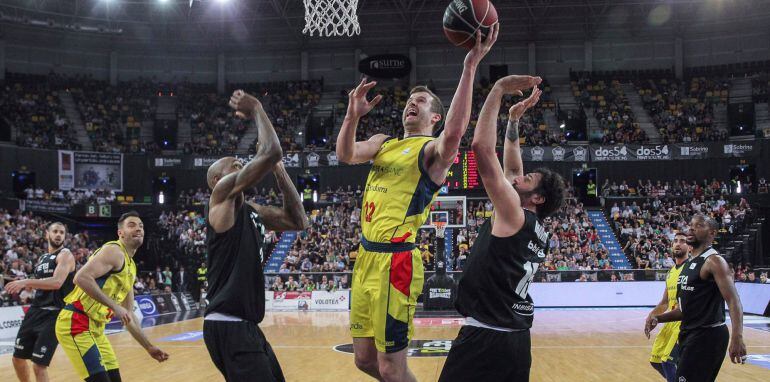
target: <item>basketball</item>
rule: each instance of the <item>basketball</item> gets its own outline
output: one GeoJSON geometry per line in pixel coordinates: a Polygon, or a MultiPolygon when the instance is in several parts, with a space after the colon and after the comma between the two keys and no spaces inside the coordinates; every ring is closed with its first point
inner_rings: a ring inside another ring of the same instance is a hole
{"type": "Polygon", "coordinates": [[[443,19],[443,27],[444,33],[451,42],[456,46],[461,46],[471,50],[475,44],[475,34],[478,29],[482,32],[482,37],[485,38],[489,32],[491,27],[498,22],[497,11],[491,2],[487,0],[453,0],[446,8],[443,19]]]}

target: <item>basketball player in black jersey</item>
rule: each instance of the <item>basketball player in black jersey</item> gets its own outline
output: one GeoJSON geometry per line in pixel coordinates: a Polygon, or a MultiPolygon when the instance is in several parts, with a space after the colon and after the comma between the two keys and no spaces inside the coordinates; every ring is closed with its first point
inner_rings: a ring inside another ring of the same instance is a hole
{"type": "Polygon", "coordinates": [[[58,343],[54,330],[54,326],[59,312],[64,305],[63,299],[74,287],[73,280],[76,264],[73,254],[68,249],[63,247],[66,235],[66,226],[58,221],[48,225],[46,231],[46,237],[48,244],[48,252],[40,256],[34,271],[35,278],[14,281],[6,284],[6,290],[11,294],[17,293],[27,287],[36,289],[35,296],[23,320],[16,339],[13,357],[13,363],[18,379],[23,382],[31,381],[27,361],[31,359],[36,382],[49,381],[47,370],[58,343]]]}
{"type": "Polygon", "coordinates": [[[467,319],[453,344],[439,379],[443,382],[454,381],[528,381],[531,364],[531,346],[529,330],[532,324],[534,307],[528,288],[540,263],[545,260],[550,235],[540,221],[558,210],[564,199],[565,185],[562,177],[544,168],[524,175],[519,142],[518,122],[523,113],[537,103],[541,92],[536,86],[542,81],[539,77],[521,76],[509,76],[498,80],[490,92],[482,108],[474,135],[472,146],[484,186],[494,206],[493,216],[481,226],[458,287],[458,296],[454,306],[467,319]],[[511,107],[504,149],[504,169],[500,165],[495,151],[497,122],[502,97],[507,94],[522,95],[521,90],[532,87],[533,91],[529,98],[511,107]]]}
{"type": "Polygon", "coordinates": [[[282,164],[282,152],[278,138],[261,104],[255,97],[238,90],[232,96],[229,104],[240,118],[254,118],[259,133],[256,156],[244,166],[234,157],[223,157],[208,168],[207,181],[212,191],[207,208],[208,288],[207,298],[209,302],[205,312],[204,325],[204,340],[213,362],[228,381],[284,381],[282,370],[268,342],[258,326],[265,314],[263,263],[265,256],[262,240],[266,230],[284,231],[306,229],[307,221],[300,198],[282,164]],[[270,171],[274,172],[277,184],[283,195],[283,207],[263,206],[244,200],[244,190],[255,187],[270,171]]]}
{"type": "Polygon", "coordinates": [[[741,303],[734,284],[733,276],[727,263],[711,245],[720,226],[713,218],[698,213],[692,219],[687,239],[692,248],[692,256],[685,264],[679,276],[677,296],[678,302],[676,309],[660,315],[648,317],[645,329],[646,335],[660,322],[682,321],[679,338],[680,357],[677,369],[677,382],[692,382],[715,381],[724,359],[730,337],[729,355],[732,363],[745,363],[746,349],[742,335],[743,312],[741,303]],[[728,305],[732,326],[732,334],[731,338],[725,322],[725,301],[728,305]]]}

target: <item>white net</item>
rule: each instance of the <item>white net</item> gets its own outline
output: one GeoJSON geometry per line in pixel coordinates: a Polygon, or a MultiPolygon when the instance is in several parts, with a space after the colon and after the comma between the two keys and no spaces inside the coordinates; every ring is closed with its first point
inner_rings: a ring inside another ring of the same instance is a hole
{"type": "Polygon", "coordinates": [[[305,9],[305,26],[302,33],[312,36],[317,32],[319,36],[323,37],[340,36],[351,36],[360,34],[360,27],[356,12],[358,4],[358,0],[303,0],[305,9]]]}

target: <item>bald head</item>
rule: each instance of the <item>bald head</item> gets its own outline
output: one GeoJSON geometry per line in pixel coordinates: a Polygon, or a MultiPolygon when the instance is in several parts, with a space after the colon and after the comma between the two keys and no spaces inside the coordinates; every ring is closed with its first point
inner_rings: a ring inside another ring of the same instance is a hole
{"type": "Polygon", "coordinates": [[[237,171],[242,167],[240,162],[234,157],[223,157],[215,162],[208,168],[207,175],[207,183],[210,189],[213,190],[219,180],[228,174],[237,171]]]}
{"type": "Polygon", "coordinates": [[[702,214],[697,214],[692,217],[687,239],[687,242],[694,248],[711,244],[716,236],[719,229],[719,223],[712,217],[702,214]]]}

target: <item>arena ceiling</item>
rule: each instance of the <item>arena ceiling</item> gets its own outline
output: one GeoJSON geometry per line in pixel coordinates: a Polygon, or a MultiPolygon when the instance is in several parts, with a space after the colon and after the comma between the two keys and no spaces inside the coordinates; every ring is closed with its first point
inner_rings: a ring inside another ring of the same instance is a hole
{"type": "MultiPolygon", "coordinates": [[[[310,38],[302,34],[305,9],[301,0],[0,0],[0,31],[19,26],[75,32],[125,36],[131,38],[168,41],[198,39],[237,40],[239,36],[282,36],[302,44],[310,38]]],[[[579,30],[583,38],[590,38],[600,30],[613,27],[633,31],[653,27],[686,28],[695,25],[719,25],[749,23],[753,21],[770,20],[770,1],[762,0],[495,0],[495,5],[501,20],[505,20],[504,29],[535,40],[546,30],[579,30]]],[[[440,36],[440,22],[448,0],[358,0],[358,14],[363,36],[399,31],[407,33],[409,41],[419,40],[420,33],[426,29],[440,36]]]]}

